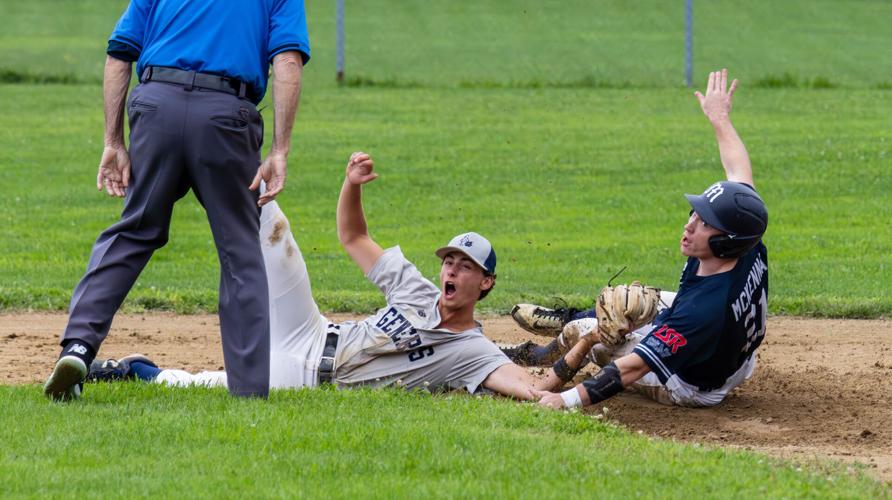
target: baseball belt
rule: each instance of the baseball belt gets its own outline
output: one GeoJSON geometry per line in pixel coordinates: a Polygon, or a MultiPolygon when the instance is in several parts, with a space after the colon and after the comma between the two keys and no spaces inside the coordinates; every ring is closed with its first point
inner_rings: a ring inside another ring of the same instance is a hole
{"type": "Polygon", "coordinates": [[[339,336],[340,325],[329,323],[327,331],[326,338],[318,370],[318,381],[319,385],[326,383],[332,383],[334,376],[334,364],[339,336]]]}
{"type": "Polygon", "coordinates": [[[153,81],[182,85],[184,89],[190,91],[194,88],[208,89],[228,93],[243,98],[250,94],[250,89],[247,84],[236,79],[212,74],[200,73],[193,71],[187,71],[175,68],[154,66],[144,68],[140,81],[144,82],[153,81]]]}

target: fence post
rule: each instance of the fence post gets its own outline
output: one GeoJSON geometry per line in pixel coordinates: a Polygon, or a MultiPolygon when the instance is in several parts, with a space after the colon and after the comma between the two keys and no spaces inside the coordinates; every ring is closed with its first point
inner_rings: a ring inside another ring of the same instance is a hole
{"type": "Polygon", "coordinates": [[[685,79],[687,87],[692,87],[692,81],[693,33],[693,15],[692,11],[693,7],[693,0],[685,0],[685,79]]]}
{"type": "Polygon", "coordinates": [[[336,42],[336,79],[339,84],[344,82],[344,54],[345,50],[344,43],[345,36],[344,29],[344,0],[337,0],[336,5],[336,31],[337,35],[336,42]]]}

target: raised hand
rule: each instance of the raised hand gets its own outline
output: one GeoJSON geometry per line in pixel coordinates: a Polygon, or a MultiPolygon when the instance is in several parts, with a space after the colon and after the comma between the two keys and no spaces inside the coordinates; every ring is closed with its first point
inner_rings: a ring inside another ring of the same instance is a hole
{"type": "Polygon", "coordinates": [[[373,172],[374,163],[370,155],[362,152],[354,152],[349,159],[346,169],[346,177],[348,182],[355,185],[361,185],[372,181],[378,177],[378,174],[373,172]]]}
{"type": "Polygon", "coordinates": [[[726,68],[719,71],[711,72],[708,79],[705,96],[697,90],[694,95],[698,98],[702,110],[711,123],[715,124],[729,119],[729,117],[732,107],[732,99],[738,83],[737,79],[732,80],[729,88],[727,83],[728,77],[728,72],[726,68]]]}

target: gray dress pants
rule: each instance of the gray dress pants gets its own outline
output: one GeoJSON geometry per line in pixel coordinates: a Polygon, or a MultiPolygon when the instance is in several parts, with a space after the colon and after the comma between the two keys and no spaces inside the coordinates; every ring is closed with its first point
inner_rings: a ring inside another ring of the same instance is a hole
{"type": "Polygon", "coordinates": [[[268,288],[259,237],[259,209],[256,204],[258,193],[247,190],[259,166],[263,129],[262,118],[252,103],[227,93],[158,82],[146,82],[135,87],[129,100],[131,176],[121,220],[103,232],[94,245],[86,273],[75,289],[69,309],[70,317],[61,341],[79,339],[97,350],[109,331],[113,317],[154,251],[166,244],[173,206],[191,187],[206,211],[220,260],[219,312],[224,358],[229,390],[233,395],[267,397],[269,389],[269,358],[270,354],[268,288]]]}

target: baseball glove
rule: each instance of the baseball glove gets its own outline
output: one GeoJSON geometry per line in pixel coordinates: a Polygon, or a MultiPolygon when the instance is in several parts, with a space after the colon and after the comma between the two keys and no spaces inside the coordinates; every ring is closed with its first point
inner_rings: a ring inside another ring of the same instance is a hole
{"type": "Polygon", "coordinates": [[[630,285],[606,286],[600,292],[596,302],[596,310],[600,340],[606,346],[615,347],[625,342],[625,336],[634,330],[650,322],[656,316],[660,297],[660,289],[643,285],[637,281],[633,281],[630,285]]]}

